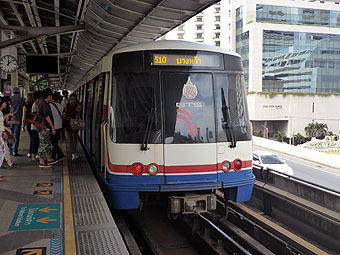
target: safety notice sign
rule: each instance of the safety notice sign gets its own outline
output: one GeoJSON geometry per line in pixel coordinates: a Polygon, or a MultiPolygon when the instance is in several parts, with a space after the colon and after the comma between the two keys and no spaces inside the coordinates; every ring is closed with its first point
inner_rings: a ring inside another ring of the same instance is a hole
{"type": "Polygon", "coordinates": [[[10,226],[8,230],[11,231],[21,230],[44,229],[56,229],[60,228],[60,203],[49,203],[47,204],[19,204],[16,212],[13,218],[10,226]]]}

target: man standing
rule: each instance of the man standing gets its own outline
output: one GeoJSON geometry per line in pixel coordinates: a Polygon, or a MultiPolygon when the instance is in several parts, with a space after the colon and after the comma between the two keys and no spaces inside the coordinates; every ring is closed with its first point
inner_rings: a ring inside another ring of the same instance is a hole
{"type": "MultiPolygon", "coordinates": [[[[61,100],[61,104],[65,110],[68,103],[69,103],[68,92],[67,90],[63,90],[62,93],[63,97],[64,97],[62,101],[61,100]]],[[[65,132],[64,128],[65,124],[63,121],[63,128],[61,130],[61,138],[64,142],[65,140],[65,132]]]]}
{"type": "Polygon", "coordinates": [[[13,90],[13,96],[10,97],[11,101],[10,112],[15,112],[15,113],[12,120],[11,119],[12,126],[11,126],[13,133],[15,141],[12,146],[12,147],[9,148],[10,154],[14,155],[15,156],[20,156],[18,152],[20,137],[21,124],[23,107],[25,103],[25,99],[20,96],[20,90],[18,87],[14,87],[13,90]]]}
{"type": "Polygon", "coordinates": [[[39,142],[38,155],[40,160],[39,165],[39,167],[50,167],[51,165],[56,163],[56,161],[52,159],[51,154],[51,134],[55,135],[56,134],[56,130],[54,126],[53,119],[53,117],[49,103],[53,102],[52,101],[52,90],[48,88],[46,88],[42,93],[42,99],[38,106],[39,112],[41,113],[42,117],[44,117],[48,124],[48,128],[46,129],[39,129],[38,127],[39,142]]]}
{"type": "Polygon", "coordinates": [[[58,143],[60,139],[60,135],[62,130],[62,114],[64,111],[63,107],[60,102],[62,99],[62,97],[59,92],[54,92],[52,96],[53,101],[50,103],[50,107],[52,112],[53,119],[55,130],[56,128],[56,133],[55,135],[51,134],[52,152],[52,158],[57,159],[55,160],[60,161],[64,159],[65,157],[61,149],[60,148],[58,143]]]}

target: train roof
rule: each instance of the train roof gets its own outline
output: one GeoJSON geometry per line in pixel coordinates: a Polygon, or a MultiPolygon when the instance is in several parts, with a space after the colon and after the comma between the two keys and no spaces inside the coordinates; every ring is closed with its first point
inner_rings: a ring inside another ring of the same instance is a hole
{"type": "Polygon", "coordinates": [[[134,45],[120,48],[111,52],[114,54],[127,52],[147,50],[167,50],[171,49],[186,50],[198,50],[214,52],[226,54],[235,56],[240,57],[240,55],[236,53],[229,51],[219,47],[214,46],[201,43],[193,42],[178,40],[161,40],[157,41],[153,41],[134,45]]]}

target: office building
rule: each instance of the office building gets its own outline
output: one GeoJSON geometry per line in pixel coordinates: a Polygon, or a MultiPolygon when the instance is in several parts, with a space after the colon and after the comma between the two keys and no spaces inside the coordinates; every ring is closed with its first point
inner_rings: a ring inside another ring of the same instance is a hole
{"type": "MultiPolygon", "coordinates": [[[[285,1],[261,0],[222,0],[219,5],[214,5],[199,15],[203,21],[213,20],[213,8],[219,7],[220,22],[219,26],[221,30],[219,46],[238,52],[242,56],[248,97],[249,113],[255,131],[268,132],[271,136],[278,131],[283,131],[289,138],[298,133],[305,135],[304,127],[311,122],[327,123],[330,131],[339,134],[340,96],[340,75],[340,6],[339,1],[319,1],[289,0],[285,1]]],[[[203,42],[212,44],[209,32],[215,27],[209,23],[203,22],[203,42]]],[[[186,23],[181,28],[184,32],[183,39],[190,40],[198,40],[186,32],[186,23]]],[[[189,21],[195,20],[196,16],[189,21]]]]}

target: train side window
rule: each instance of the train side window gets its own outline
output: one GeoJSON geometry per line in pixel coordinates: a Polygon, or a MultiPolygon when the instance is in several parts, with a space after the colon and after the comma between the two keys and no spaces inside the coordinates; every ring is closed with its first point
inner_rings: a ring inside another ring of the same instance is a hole
{"type": "Polygon", "coordinates": [[[114,142],[116,142],[116,135],[115,122],[114,111],[112,106],[110,106],[110,131],[109,129],[111,140],[114,142]]]}
{"type": "Polygon", "coordinates": [[[251,131],[246,99],[243,77],[241,74],[217,74],[215,77],[216,108],[218,139],[219,142],[231,142],[231,135],[235,136],[236,141],[246,141],[251,140],[251,131]]]}
{"type": "Polygon", "coordinates": [[[150,131],[148,143],[152,144],[161,143],[162,141],[161,120],[160,93],[158,72],[145,72],[141,73],[135,72],[128,72],[126,73],[116,73],[114,78],[116,87],[116,96],[113,96],[113,100],[116,100],[114,108],[114,117],[116,130],[116,142],[123,143],[142,143],[146,134],[150,131]]]}

